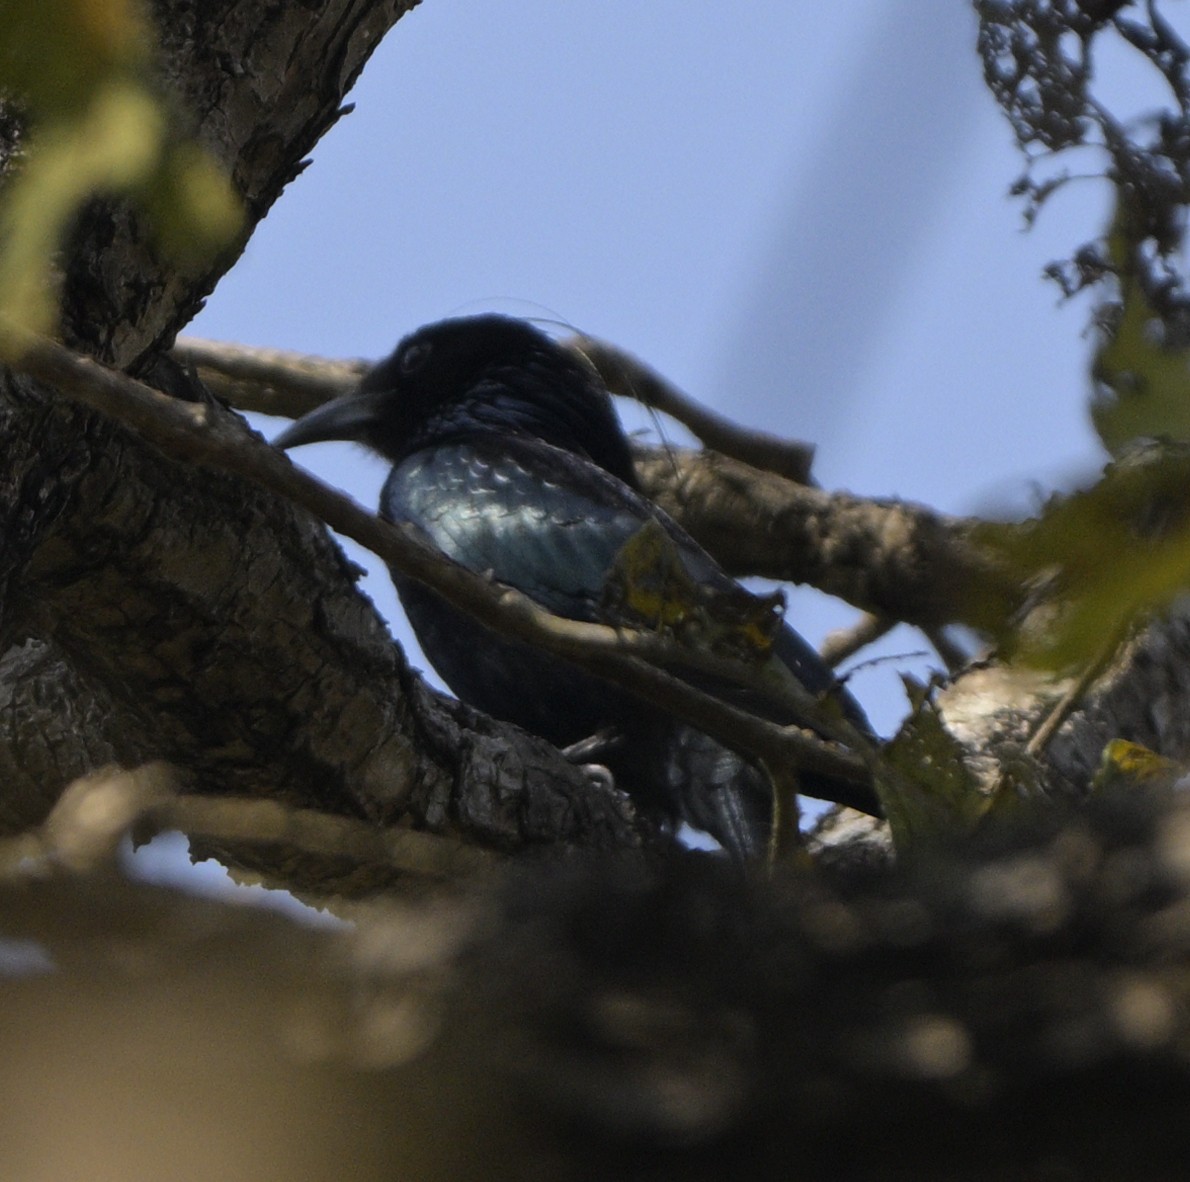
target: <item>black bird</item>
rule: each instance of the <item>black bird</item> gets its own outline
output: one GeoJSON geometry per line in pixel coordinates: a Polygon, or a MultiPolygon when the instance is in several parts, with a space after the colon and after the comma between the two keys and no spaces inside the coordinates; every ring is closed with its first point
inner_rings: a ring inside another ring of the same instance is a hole
{"type": "MultiPolygon", "coordinates": [[[[522,591],[557,615],[584,621],[607,620],[606,581],[621,548],[649,522],[657,522],[694,584],[737,597],[748,597],[678,525],[639,491],[628,444],[604,385],[582,360],[524,321],[491,314],[432,323],[410,335],[349,394],[300,418],[274,441],[282,449],[331,438],[360,441],[394,464],[381,493],[381,516],[414,524],[452,560],[522,591]]],[[[624,691],[520,642],[500,638],[425,587],[393,570],[400,598],[425,654],[460,699],[565,748],[609,729],[618,738],[601,760],[641,806],[705,830],[741,861],[764,851],[772,800],[765,776],[715,740],[665,716],[624,691]]],[[[781,623],[772,651],[812,694],[833,694],[850,723],[871,734],[862,712],[800,636],[781,623]]],[[[862,785],[804,777],[805,792],[880,813],[874,796],[862,785]]]]}

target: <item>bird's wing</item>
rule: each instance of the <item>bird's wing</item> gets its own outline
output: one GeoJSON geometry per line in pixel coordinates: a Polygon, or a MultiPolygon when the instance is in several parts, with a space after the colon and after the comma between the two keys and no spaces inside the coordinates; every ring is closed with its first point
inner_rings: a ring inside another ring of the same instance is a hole
{"type": "MultiPolygon", "coordinates": [[[[530,439],[510,435],[452,443],[418,452],[393,470],[381,496],[384,516],[416,524],[447,556],[474,571],[485,572],[530,596],[556,614],[573,619],[596,620],[647,627],[649,622],[623,615],[607,599],[608,580],[627,541],[640,538],[642,527],[654,522],[668,538],[686,579],[715,595],[739,598],[748,596],[687,533],[656,505],[582,456],[530,439]]],[[[866,731],[869,725],[857,703],[845,692],[811,646],[788,625],[780,625],[773,637],[772,653],[811,694],[832,694],[848,720],[866,731]]],[[[763,714],[768,712],[763,698],[693,677],[707,689],[763,714]]]]}
{"type": "Polygon", "coordinates": [[[431,448],[415,454],[392,471],[381,497],[384,516],[416,525],[450,558],[473,571],[484,572],[520,590],[558,615],[585,620],[594,620],[604,580],[617,552],[655,512],[648,502],[584,458],[526,439],[484,447],[483,440],[431,448]]]}

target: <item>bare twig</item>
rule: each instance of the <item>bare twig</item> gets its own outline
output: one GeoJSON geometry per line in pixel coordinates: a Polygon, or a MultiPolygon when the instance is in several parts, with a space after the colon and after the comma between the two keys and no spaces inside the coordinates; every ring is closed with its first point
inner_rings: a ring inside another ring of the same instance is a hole
{"type": "Polygon", "coordinates": [[[673,418],[684,425],[706,446],[758,468],[800,483],[811,483],[810,473],[814,452],[813,445],[782,439],[758,430],[745,428],[700,405],[637,357],[607,342],[589,336],[576,336],[566,342],[567,346],[589,362],[612,393],[639,401],[673,418]]]}
{"type": "Polygon", "coordinates": [[[821,647],[820,654],[824,662],[834,668],[863,648],[884,636],[896,625],[897,621],[872,613],[866,613],[849,627],[833,631],[826,636],[821,647]]]}
{"type": "Polygon", "coordinates": [[[196,370],[199,376],[215,394],[237,409],[284,417],[296,418],[349,391],[369,368],[365,361],[339,361],[290,351],[250,347],[183,336],[174,346],[173,357],[183,365],[196,370]]]}
{"type": "Polygon", "coordinates": [[[1041,720],[1026,744],[1027,755],[1039,760],[1063,724],[1074,712],[1083,701],[1090,688],[1109,664],[1116,653],[1129,626],[1125,624],[1112,630],[1094,656],[1070,683],[1063,694],[1041,720]]]}

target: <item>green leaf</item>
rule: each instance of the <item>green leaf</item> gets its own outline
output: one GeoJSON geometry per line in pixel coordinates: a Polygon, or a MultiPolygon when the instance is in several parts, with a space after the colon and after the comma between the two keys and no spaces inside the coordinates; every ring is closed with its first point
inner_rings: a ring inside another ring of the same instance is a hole
{"type": "Polygon", "coordinates": [[[1121,791],[1132,791],[1152,789],[1169,790],[1178,786],[1187,776],[1187,767],[1160,755],[1139,744],[1121,739],[1113,739],[1106,744],[1103,750],[1100,765],[1092,785],[1093,791],[1099,794],[1121,791]]]}
{"type": "Polygon", "coordinates": [[[600,608],[605,621],[672,635],[678,642],[755,664],[767,660],[783,620],[784,598],[780,591],[758,596],[738,586],[712,588],[699,581],[687,568],[677,544],[657,521],[650,519],[621,546],[605,579],[600,608]]]}
{"type": "Polygon", "coordinates": [[[964,764],[962,747],[947,730],[932,699],[930,688],[906,676],[903,681],[913,709],[895,737],[883,748],[877,787],[897,851],[902,854],[958,838],[972,830],[988,812],[992,802],[964,764]]]}
{"type": "Polygon", "coordinates": [[[118,190],[143,181],[156,164],[157,148],[162,135],[162,120],[156,104],[140,89],[115,82],[97,92],[89,108],[77,117],[54,121],[43,128],[23,170],[6,187],[0,209],[0,316],[19,329],[43,333],[51,328],[56,306],[50,263],[77,209],[93,192],[118,190]]]}

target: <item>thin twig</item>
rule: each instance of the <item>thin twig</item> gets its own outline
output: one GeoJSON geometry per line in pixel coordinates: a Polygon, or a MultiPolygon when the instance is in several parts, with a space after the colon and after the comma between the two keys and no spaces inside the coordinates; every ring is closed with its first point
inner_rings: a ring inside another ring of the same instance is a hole
{"type": "Polygon", "coordinates": [[[1050,710],[1041,720],[1026,744],[1026,753],[1036,759],[1040,758],[1065,721],[1069,718],[1116,653],[1128,629],[1127,624],[1113,628],[1107,639],[1050,710]]]}
{"type": "Polygon", "coordinates": [[[884,636],[896,626],[897,621],[874,613],[865,613],[852,626],[833,631],[824,638],[820,654],[824,662],[834,668],[863,648],[884,636]]]}
{"type": "Polygon", "coordinates": [[[640,359],[610,343],[589,336],[576,336],[563,343],[570,349],[586,359],[612,393],[635,399],[681,422],[707,447],[761,469],[803,484],[812,483],[810,473],[815,448],[806,443],[782,439],[754,429],[744,428],[700,405],[640,359]]]}

